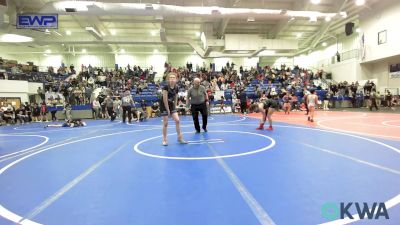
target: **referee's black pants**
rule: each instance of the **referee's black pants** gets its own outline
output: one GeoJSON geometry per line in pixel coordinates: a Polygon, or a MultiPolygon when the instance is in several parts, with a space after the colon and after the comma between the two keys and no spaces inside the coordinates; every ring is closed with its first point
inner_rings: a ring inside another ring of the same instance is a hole
{"type": "Polygon", "coordinates": [[[207,107],[206,103],[201,103],[203,104],[192,104],[191,107],[191,111],[196,131],[200,132],[199,118],[198,117],[200,112],[202,116],[203,125],[202,127],[205,131],[207,127],[207,121],[208,117],[207,112],[207,107]]]}
{"type": "Polygon", "coordinates": [[[243,115],[246,111],[247,107],[247,103],[246,102],[242,102],[240,104],[241,112],[243,115]]]}
{"type": "Polygon", "coordinates": [[[122,119],[124,124],[126,120],[126,113],[128,113],[128,117],[129,123],[131,123],[132,117],[131,106],[122,106],[123,112],[122,119]]]}

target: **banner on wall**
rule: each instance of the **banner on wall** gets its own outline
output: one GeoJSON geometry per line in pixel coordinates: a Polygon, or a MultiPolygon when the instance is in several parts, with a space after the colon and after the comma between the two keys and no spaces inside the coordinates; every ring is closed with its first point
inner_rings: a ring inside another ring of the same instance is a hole
{"type": "Polygon", "coordinates": [[[396,78],[400,78],[400,63],[396,64],[391,64],[389,67],[389,78],[393,79],[396,78]]]}

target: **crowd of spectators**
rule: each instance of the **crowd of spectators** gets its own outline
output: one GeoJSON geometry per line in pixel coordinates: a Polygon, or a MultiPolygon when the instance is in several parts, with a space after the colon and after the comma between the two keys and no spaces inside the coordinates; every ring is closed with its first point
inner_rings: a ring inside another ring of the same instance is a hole
{"type": "Polygon", "coordinates": [[[79,105],[89,105],[93,112],[93,119],[104,118],[121,117],[125,96],[133,96],[132,112],[137,121],[159,115],[159,106],[158,101],[166,74],[170,72],[176,72],[179,76],[179,111],[183,114],[188,113],[184,106],[187,91],[190,87],[194,78],[200,78],[208,93],[212,106],[220,107],[220,112],[225,111],[225,106],[231,106],[231,112],[247,113],[247,106],[253,102],[268,98],[274,98],[279,100],[281,107],[286,103],[291,105],[290,110],[305,110],[303,97],[312,89],[317,90],[321,101],[319,107],[325,110],[335,106],[334,101],[350,100],[352,107],[366,107],[379,109],[383,101],[385,106],[391,107],[397,103],[392,93],[388,92],[381,96],[373,82],[366,82],[364,86],[354,83],[342,82],[338,83],[328,82],[324,79],[324,72],[320,70],[314,72],[310,70],[296,66],[292,68],[282,64],[279,69],[268,66],[245,69],[229,62],[217,72],[214,64],[193,67],[192,63],[188,63],[183,67],[174,68],[171,64],[166,62],[164,78],[156,81],[154,72],[152,67],[143,69],[139,66],[112,69],[82,66],[77,74],[74,65],[67,67],[63,65],[56,70],[50,66],[47,72],[41,76],[30,76],[32,81],[43,81],[44,89],[38,87],[36,102],[21,104],[20,108],[16,109],[10,105],[1,107],[0,116],[7,123],[39,121],[48,121],[46,114],[50,112],[52,120],[56,120],[57,106],[63,106],[66,119],[71,117],[71,107],[79,105]],[[143,97],[154,96],[149,101],[143,97]],[[223,94],[216,97],[218,92],[223,94]]]}

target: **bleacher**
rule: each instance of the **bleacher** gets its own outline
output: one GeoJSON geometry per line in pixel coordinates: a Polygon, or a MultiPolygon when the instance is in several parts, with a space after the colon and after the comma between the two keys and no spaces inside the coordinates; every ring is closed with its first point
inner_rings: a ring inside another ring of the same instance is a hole
{"type": "Polygon", "coordinates": [[[45,72],[32,72],[30,73],[17,73],[15,74],[7,73],[8,77],[8,80],[24,80],[30,82],[36,82],[45,84],[45,85],[50,83],[59,81],[64,80],[68,77],[60,74],[53,74],[51,75],[52,81],[48,81],[46,78],[49,74],[45,72]]]}
{"type": "Polygon", "coordinates": [[[136,94],[137,90],[137,87],[133,87],[131,91],[132,96],[134,101],[137,102],[141,102],[142,99],[144,99],[147,105],[151,105],[155,102],[159,101],[159,98],[157,94],[157,86],[154,84],[148,84],[148,85],[147,89],[143,89],[141,93],[138,95],[136,94]]]}

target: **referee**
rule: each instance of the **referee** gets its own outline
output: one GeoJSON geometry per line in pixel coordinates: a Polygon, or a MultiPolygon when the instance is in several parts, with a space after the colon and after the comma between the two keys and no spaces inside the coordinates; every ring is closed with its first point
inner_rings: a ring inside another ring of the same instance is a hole
{"type": "Polygon", "coordinates": [[[189,106],[189,100],[191,104],[191,111],[193,119],[196,132],[196,133],[200,133],[200,128],[198,116],[200,111],[202,115],[203,124],[202,129],[203,127],[204,132],[207,132],[207,108],[209,104],[208,96],[206,90],[204,86],[200,85],[200,80],[199,78],[195,78],[193,82],[193,86],[189,89],[187,94],[186,105],[189,106]]]}

